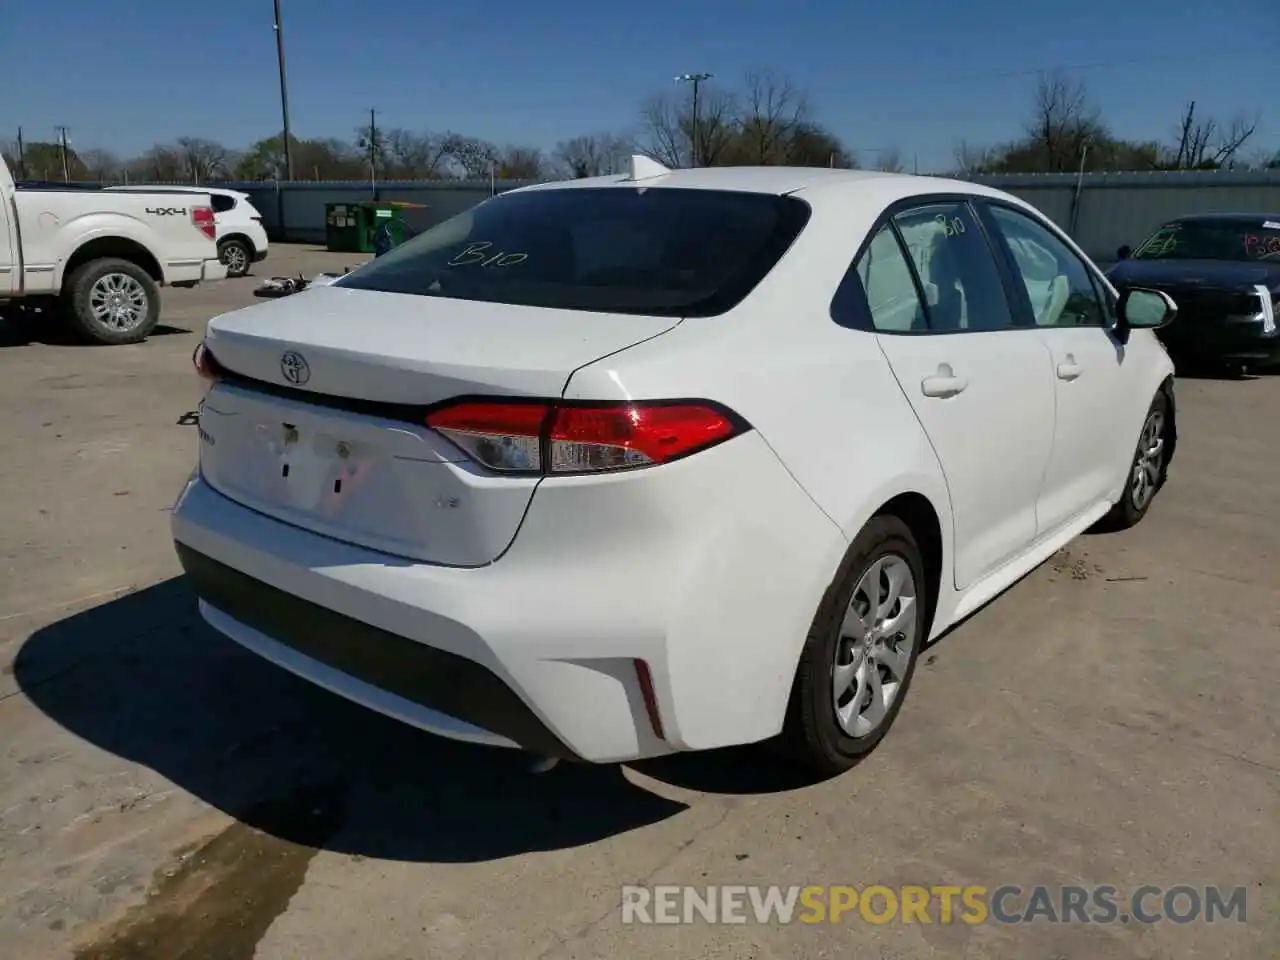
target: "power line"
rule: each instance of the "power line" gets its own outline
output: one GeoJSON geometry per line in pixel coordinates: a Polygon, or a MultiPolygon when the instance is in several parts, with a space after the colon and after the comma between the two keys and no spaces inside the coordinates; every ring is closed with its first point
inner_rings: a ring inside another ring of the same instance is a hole
{"type": "Polygon", "coordinates": [[[1216,53],[1212,55],[1202,52],[1198,54],[1169,54],[1146,57],[1120,59],[1073,65],[1062,64],[1006,71],[951,75],[926,79],[915,85],[948,84],[973,80],[1000,79],[1041,75],[1059,72],[1068,74],[1127,66],[1167,62],[1187,63],[1220,58],[1220,54],[1216,53]]]}

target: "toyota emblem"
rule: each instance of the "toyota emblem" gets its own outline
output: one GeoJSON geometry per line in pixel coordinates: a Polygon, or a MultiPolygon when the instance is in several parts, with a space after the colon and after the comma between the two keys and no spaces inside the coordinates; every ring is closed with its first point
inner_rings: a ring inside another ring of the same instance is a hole
{"type": "Polygon", "coordinates": [[[299,353],[290,351],[282,355],[280,362],[282,376],[288,383],[298,386],[307,383],[310,377],[310,370],[309,365],[303,356],[299,353]]]}

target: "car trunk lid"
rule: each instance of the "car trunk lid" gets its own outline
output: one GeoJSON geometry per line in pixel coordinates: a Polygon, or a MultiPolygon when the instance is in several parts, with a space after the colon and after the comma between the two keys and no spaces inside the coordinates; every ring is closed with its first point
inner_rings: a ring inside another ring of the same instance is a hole
{"type": "Polygon", "coordinates": [[[205,344],[225,375],[206,397],[201,416],[201,470],[207,481],[224,495],[268,516],[344,541],[411,559],[460,566],[484,565],[500,556],[517,532],[538,477],[495,475],[469,460],[462,451],[423,423],[428,406],[463,396],[558,398],[575,369],[674,328],[678,319],[608,315],[323,287],[217,318],[210,322],[205,344]]]}

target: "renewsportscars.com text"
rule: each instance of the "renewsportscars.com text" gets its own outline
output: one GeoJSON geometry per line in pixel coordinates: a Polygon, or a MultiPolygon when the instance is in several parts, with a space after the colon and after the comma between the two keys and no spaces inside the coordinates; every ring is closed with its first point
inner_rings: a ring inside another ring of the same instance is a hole
{"type": "Polygon", "coordinates": [[[977,885],[831,886],[754,886],[740,885],[623,887],[620,914],[624,924],[756,923],[763,924],[866,922],[871,924],[902,923],[977,924],[1074,923],[1141,923],[1246,922],[1246,888],[1181,885],[1166,887],[1142,885],[1125,894],[1111,884],[1090,887],[1005,884],[991,888],[977,885]]]}

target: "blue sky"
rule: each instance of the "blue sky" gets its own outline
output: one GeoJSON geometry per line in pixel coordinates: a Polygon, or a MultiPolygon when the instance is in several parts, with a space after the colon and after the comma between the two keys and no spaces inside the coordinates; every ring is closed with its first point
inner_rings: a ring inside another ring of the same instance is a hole
{"type": "MultiPolygon", "coordinates": [[[[1204,112],[1220,116],[1265,110],[1254,147],[1280,150],[1280,3],[1266,0],[1223,6],[1143,0],[991,0],[891,2],[678,0],[640,2],[469,0],[453,3],[284,0],[291,120],[298,136],[348,136],[376,106],[380,124],[423,130],[451,129],[499,142],[551,147],[561,138],[634,124],[645,95],[672,87],[675,74],[703,70],[732,81],[754,67],[783,73],[807,90],[818,117],[870,161],[873,148],[894,146],[925,170],[947,167],[955,141],[987,142],[1015,136],[1028,108],[1037,70],[1076,66],[1116,133],[1137,138],[1167,138],[1185,101],[1195,98],[1204,112]]],[[[0,18],[0,139],[11,139],[21,124],[28,139],[52,139],[54,124],[67,124],[76,147],[102,146],[125,155],[182,135],[208,136],[238,147],[280,129],[271,0],[142,0],[110,5],[97,0],[61,0],[56,4],[5,2],[0,18]]]]}

